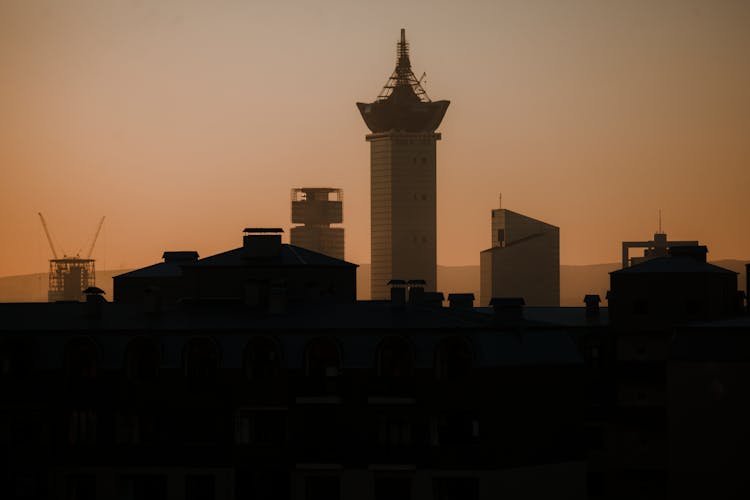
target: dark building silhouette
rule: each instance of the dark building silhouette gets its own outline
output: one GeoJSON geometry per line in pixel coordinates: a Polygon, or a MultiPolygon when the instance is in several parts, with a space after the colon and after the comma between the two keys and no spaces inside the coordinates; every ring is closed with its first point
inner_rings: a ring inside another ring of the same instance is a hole
{"type": "Polygon", "coordinates": [[[367,135],[371,150],[371,298],[385,300],[388,296],[388,283],[392,278],[421,279],[426,280],[426,290],[435,292],[437,284],[436,163],[436,143],[442,136],[434,131],[439,127],[450,101],[431,101],[412,71],[409,56],[409,49],[403,28],[398,48],[396,68],[375,102],[356,104],[367,126],[372,133],[367,135]]]}
{"type": "Polygon", "coordinates": [[[290,231],[290,243],[343,261],[345,249],[344,229],[339,227],[332,227],[330,225],[343,222],[343,190],[334,188],[294,188],[292,192],[292,223],[303,225],[292,227],[290,231]]]}
{"type": "Polygon", "coordinates": [[[494,209],[492,213],[492,247],[480,253],[480,285],[481,305],[488,306],[492,297],[523,297],[527,305],[538,306],[559,306],[560,300],[559,228],[549,224],[506,209],[494,209]]]}
{"type": "MultiPolygon", "coordinates": [[[[704,359],[703,349],[710,347],[678,333],[686,325],[719,321],[742,314],[738,299],[737,273],[706,263],[706,246],[691,245],[685,246],[671,245],[666,256],[650,258],[610,274],[609,310],[610,334],[614,341],[614,373],[609,391],[615,396],[613,416],[608,427],[609,446],[607,455],[610,461],[602,475],[606,484],[606,498],[705,498],[698,492],[727,491],[725,486],[711,485],[720,478],[711,467],[702,467],[702,473],[694,476],[691,482],[696,488],[686,488],[685,475],[693,466],[687,466],[685,460],[696,453],[679,456],[692,445],[705,445],[704,437],[711,432],[699,424],[687,431],[688,422],[698,423],[692,416],[682,421],[691,405],[705,405],[702,390],[695,382],[705,376],[696,365],[688,366],[681,360],[694,357],[704,359]]],[[[728,433],[745,433],[728,419],[724,424],[728,433]]],[[[750,362],[749,351],[736,353],[750,362]]]]}
{"type": "Polygon", "coordinates": [[[0,389],[0,452],[11,459],[0,473],[2,498],[52,498],[349,499],[386,499],[581,498],[585,496],[585,451],[582,444],[583,368],[575,343],[564,333],[534,321],[508,322],[493,312],[385,301],[298,304],[273,317],[237,301],[193,300],[152,307],[144,303],[106,302],[92,289],[86,303],[0,304],[0,389]]]}
{"type": "Polygon", "coordinates": [[[638,264],[610,273],[611,286],[608,298],[611,320],[618,325],[647,324],[651,326],[670,325],[691,320],[709,320],[728,316],[739,312],[737,273],[706,262],[707,247],[703,246],[671,246],[667,256],[650,258],[638,264]]]}
{"type": "Polygon", "coordinates": [[[692,246],[698,246],[698,241],[668,241],[666,233],[662,232],[660,227],[659,232],[654,234],[654,239],[649,241],[622,241],[622,267],[625,268],[653,258],[668,256],[669,249],[673,247],[692,246]],[[645,250],[643,256],[630,257],[630,250],[634,248],[641,248],[645,250]]]}
{"type": "Polygon", "coordinates": [[[201,259],[195,251],[165,252],[163,262],[114,277],[114,300],[120,302],[199,300],[238,300],[262,308],[283,309],[286,303],[315,299],[347,302],[356,300],[356,265],[303,248],[281,242],[281,228],[246,228],[242,247],[201,259]]]}

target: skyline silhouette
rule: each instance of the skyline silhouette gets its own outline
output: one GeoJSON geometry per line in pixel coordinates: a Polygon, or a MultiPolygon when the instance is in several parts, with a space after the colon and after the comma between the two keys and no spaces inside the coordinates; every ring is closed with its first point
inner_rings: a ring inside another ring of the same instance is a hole
{"type": "Polygon", "coordinates": [[[299,185],[336,185],[346,190],[347,259],[369,263],[368,147],[360,140],[366,129],[350,102],[370,100],[394,64],[391,48],[402,25],[414,38],[415,75],[428,71],[424,84],[430,95],[451,97],[451,117],[439,130],[451,139],[440,146],[437,191],[439,265],[477,265],[477,250],[488,246],[484,220],[502,192],[508,206],[561,226],[561,264],[589,264],[615,261],[620,241],[638,239],[656,230],[658,209],[663,209],[664,228],[674,239],[697,239],[710,245],[712,259],[743,258],[750,250],[743,214],[750,208],[746,192],[750,147],[742,134],[748,127],[750,64],[747,60],[749,7],[741,2],[603,6],[582,2],[548,3],[542,8],[516,3],[475,2],[468,9],[443,3],[364,11],[364,7],[345,4],[254,7],[228,4],[211,7],[165,1],[156,5],[83,3],[73,7],[51,3],[8,2],[0,6],[0,57],[6,70],[0,84],[0,102],[7,118],[0,126],[0,230],[6,243],[0,249],[0,276],[43,271],[49,256],[34,214],[44,211],[64,247],[83,241],[101,213],[109,217],[95,256],[106,268],[134,268],[147,264],[164,248],[194,248],[206,256],[230,245],[236,227],[252,224],[251,215],[264,210],[264,223],[281,224],[289,221],[288,188],[299,185]]]}

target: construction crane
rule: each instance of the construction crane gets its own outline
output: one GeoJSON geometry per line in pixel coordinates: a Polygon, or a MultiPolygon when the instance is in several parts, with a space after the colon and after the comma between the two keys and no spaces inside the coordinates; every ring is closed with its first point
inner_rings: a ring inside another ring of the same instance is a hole
{"type": "Polygon", "coordinates": [[[99,222],[85,257],[81,257],[81,250],[74,256],[69,256],[64,253],[59,257],[52,237],[45,219],[41,212],[38,213],[54,258],[50,260],[48,299],[51,302],[62,300],[82,300],[82,291],[95,285],[96,272],[95,267],[95,259],[90,259],[104,222],[105,216],[99,222]]]}
{"type": "Polygon", "coordinates": [[[104,222],[105,218],[105,216],[103,216],[100,221],[98,225],[91,244],[89,249],[85,258],[90,259],[94,249],[97,240],[104,222]]]}
{"type": "Polygon", "coordinates": [[[58,256],[52,238],[45,220],[41,212],[38,212],[41,222],[53,255],[54,259],[58,259],[58,256]]]}

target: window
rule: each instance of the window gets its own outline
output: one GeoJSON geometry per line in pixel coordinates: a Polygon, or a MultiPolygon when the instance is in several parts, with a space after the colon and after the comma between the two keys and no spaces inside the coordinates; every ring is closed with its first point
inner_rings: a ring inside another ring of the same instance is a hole
{"type": "Polygon", "coordinates": [[[649,305],[647,300],[643,299],[633,301],[633,313],[639,315],[644,315],[648,314],[649,310],[649,305]]]}
{"type": "Polygon", "coordinates": [[[162,500],[166,499],[167,487],[165,475],[151,474],[145,474],[143,475],[129,475],[121,476],[119,484],[120,500],[162,500]]]}
{"type": "Polygon", "coordinates": [[[504,229],[498,229],[497,232],[497,238],[499,245],[499,246],[504,247],[505,245],[505,233],[504,229]]]}
{"type": "Polygon", "coordinates": [[[475,477],[439,477],[433,479],[433,498],[436,500],[478,500],[479,496],[479,480],[475,477]]]}
{"type": "Polygon", "coordinates": [[[340,499],[340,480],[338,476],[329,475],[325,476],[311,476],[306,478],[305,485],[305,496],[306,500],[336,500],[340,499]]]}
{"type": "Polygon", "coordinates": [[[186,476],[185,489],[185,500],[214,500],[215,496],[215,476],[208,474],[190,474],[186,476]]]}
{"type": "Polygon", "coordinates": [[[341,362],[338,348],[333,340],[325,338],[319,338],[311,341],[308,346],[306,352],[306,376],[319,378],[339,376],[340,372],[341,362]]]}
{"type": "Polygon", "coordinates": [[[475,416],[464,414],[451,414],[433,417],[431,424],[431,444],[434,446],[462,446],[475,444],[478,440],[480,430],[479,421],[475,416]]]}
{"type": "Polygon", "coordinates": [[[71,411],[68,420],[68,442],[72,445],[96,445],[97,416],[96,412],[85,410],[71,411]]]}
{"type": "Polygon", "coordinates": [[[92,474],[72,474],[67,477],[67,500],[94,500],[97,498],[96,493],[96,477],[92,474]]]}
{"type": "Polygon", "coordinates": [[[157,380],[161,359],[160,350],[156,344],[150,339],[143,337],[138,337],[129,343],[126,351],[125,360],[125,367],[126,377],[130,380],[136,382],[151,382],[157,380]]]}
{"type": "Polygon", "coordinates": [[[377,429],[378,443],[380,446],[391,447],[410,446],[412,442],[412,424],[409,418],[388,416],[381,416],[378,421],[378,431],[377,429]]]}
{"type": "Polygon", "coordinates": [[[65,355],[66,362],[65,362],[68,379],[71,383],[79,383],[96,378],[97,374],[97,350],[95,345],[90,339],[84,338],[71,340],[66,346],[65,355]]]}
{"type": "Polygon", "coordinates": [[[283,444],[286,440],[287,433],[286,416],[285,412],[278,410],[239,410],[236,415],[235,420],[235,442],[239,445],[254,445],[267,446],[283,444]]]}
{"type": "Polygon", "coordinates": [[[0,380],[16,377],[22,374],[27,373],[31,370],[32,358],[31,347],[18,339],[12,339],[0,344],[0,380]]]}
{"type": "Polygon", "coordinates": [[[246,375],[249,380],[263,381],[272,379],[278,376],[279,372],[280,357],[276,343],[271,339],[263,337],[252,337],[248,342],[245,352],[244,366],[246,375]]]}
{"type": "Polygon", "coordinates": [[[145,412],[141,414],[134,413],[122,414],[117,414],[115,435],[116,443],[122,445],[138,445],[158,442],[159,429],[157,417],[151,414],[145,412]]]}
{"type": "Polygon", "coordinates": [[[408,376],[413,373],[413,360],[414,356],[412,346],[406,339],[399,337],[387,337],[380,342],[377,352],[377,373],[379,377],[396,378],[408,376]]]}
{"type": "Polygon", "coordinates": [[[448,380],[454,380],[459,379],[468,375],[471,369],[473,356],[468,342],[464,339],[457,337],[452,337],[442,340],[437,348],[436,359],[436,374],[439,379],[448,380]]]}
{"type": "Polygon", "coordinates": [[[400,476],[396,476],[376,475],[373,480],[374,492],[374,496],[375,500],[411,500],[412,496],[412,478],[406,475],[400,476]]]}
{"type": "Polygon", "coordinates": [[[184,365],[185,373],[189,386],[194,389],[206,388],[214,382],[217,374],[219,360],[219,356],[215,342],[211,339],[206,337],[197,337],[190,340],[185,348],[184,355],[184,365]]]}
{"type": "Polygon", "coordinates": [[[235,467],[235,498],[239,499],[280,500],[290,499],[290,489],[289,472],[285,469],[266,469],[253,465],[235,467]]]}

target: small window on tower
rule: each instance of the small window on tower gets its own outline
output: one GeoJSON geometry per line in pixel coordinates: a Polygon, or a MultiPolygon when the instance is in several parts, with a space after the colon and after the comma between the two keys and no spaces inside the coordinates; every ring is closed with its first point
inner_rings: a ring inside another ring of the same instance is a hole
{"type": "Polygon", "coordinates": [[[422,163],[425,164],[427,163],[427,159],[426,157],[422,157],[422,163]]]}

